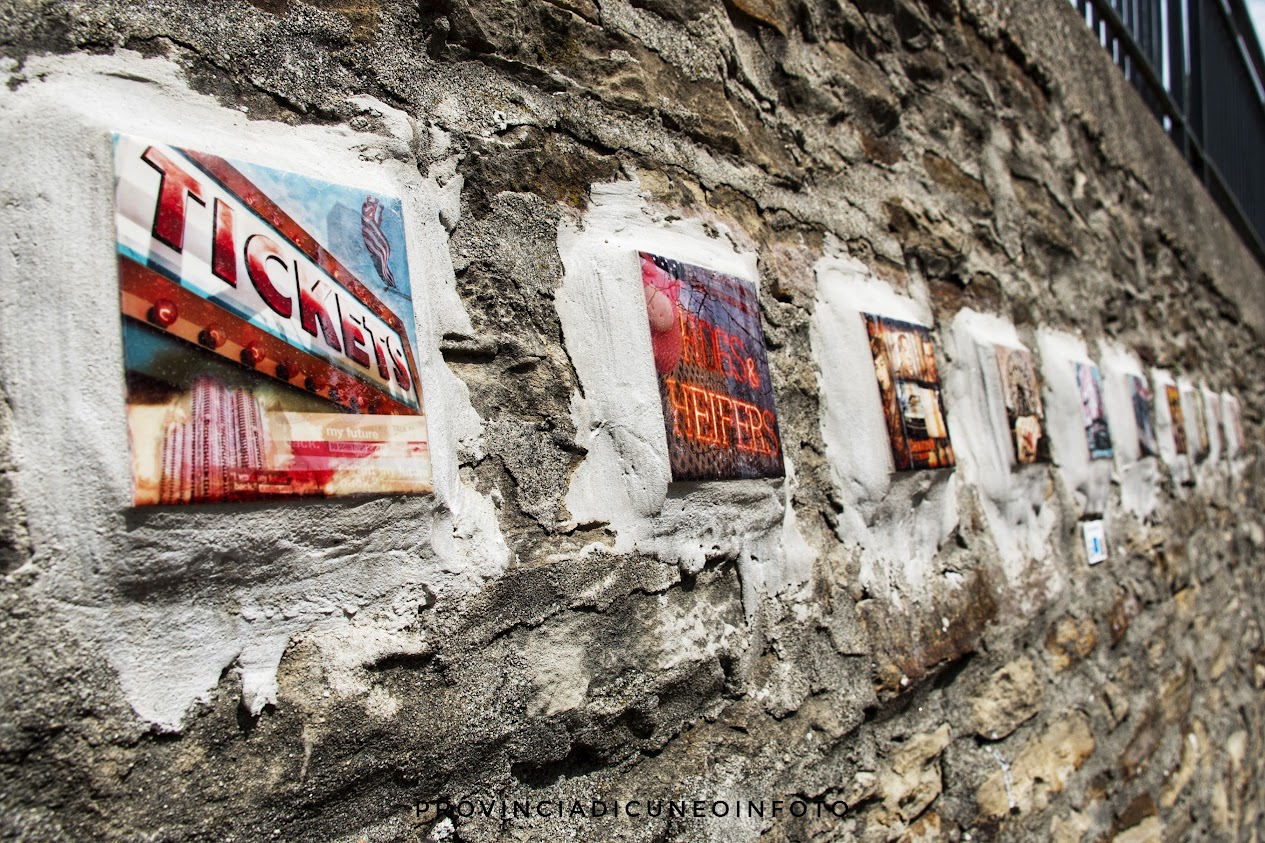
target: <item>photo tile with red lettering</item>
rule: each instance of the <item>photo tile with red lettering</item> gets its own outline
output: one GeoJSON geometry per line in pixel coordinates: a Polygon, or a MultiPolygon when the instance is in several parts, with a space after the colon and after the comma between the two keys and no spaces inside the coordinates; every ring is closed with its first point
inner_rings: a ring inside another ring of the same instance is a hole
{"type": "Polygon", "coordinates": [[[127,409],[135,505],[190,504],[297,497],[432,492],[427,422],[418,377],[412,288],[406,258],[403,211],[398,198],[116,133],[114,137],[115,209],[127,409]]]}
{"type": "Polygon", "coordinates": [[[755,286],[747,280],[645,252],[639,252],[642,281],[655,366],[664,413],[665,427],[673,482],[783,477],[784,469],[778,422],[766,356],[755,286]]]}
{"type": "Polygon", "coordinates": [[[947,426],[941,385],[929,330],[924,326],[872,314],[864,314],[883,410],[896,471],[947,468],[956,464],[947,426]]]}
{"type": "Polygon", "coordinates": [[[1092,363],[1074,362],[1075,373],[1090,459],[1110,459],[1113,455],[1112,441],[1107,421],[1103,397],[1101,375],[1099,368],[1092,363]]]}
{"type": "Polygon", "coordinates": [[[1010,434],[1012,449],[1017,465],[1050,462],[1048,438],[1044,429],[1044,416],[1038,376],[1032,355],[1027,349],[1013,346],[997,345],[994,349],[1010,434]]]}

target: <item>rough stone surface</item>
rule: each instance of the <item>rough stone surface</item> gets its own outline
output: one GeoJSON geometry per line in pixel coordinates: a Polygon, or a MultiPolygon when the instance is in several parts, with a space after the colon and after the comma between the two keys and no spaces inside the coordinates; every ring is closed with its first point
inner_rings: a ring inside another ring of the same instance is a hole
{"type": "Polygon", "coordinates": [[[879,775],[876,794],[881,801],[880,807],[871,812],[874,829],[868,836],[878,839],[890,839],[895,835],[907,832],[911,835],[926,834],[926,825],[919,832],[910,826],[911,821],[919,818],[941,793],[943,787],[940,754],[949,743],[951,738],[948,724],[942,724],[936,731],[911,737],[894,751],[887,766],[879,775]]]}
{"type": "Polygon", "coordinates": [[[1059,673],[1087,657],[1098,643],[1098,634],[1095,621],[1091,618],[1064,617],[1057,621],[1047,634],[1046,645],[1054,672],[1059,673]]]}
{"type": "Polygon", "coordinates": [[[1044,684],[1037,675],[1030,659],[1022,658],[1008,664],[988,678],[986,682],[974,691],[971,701],[972,726],[979,737],[995,740],[1008,736],[1020,725],[1038,712],[1044,691],[1044,684]]]}
{"type": "Polygon", "coordinates": [[[1044,0],[360,0],[0,0],[0,573],[0,838],[35,841],[397,841],[1256,840],[1265,832],[1265,607],[1262,603],[1265,276],[1071,4],[1044,0]],[[387,185],[406,197],[431,305],[418,324],[428,408],[436,417],[436,497],[135,512],[126,509],[107,129],[126,122],[206,146],[329,168],[329,178],[387,185]],[[1169,458],[1148,467],[1145,517],[1103,482],[1110,560],[1087,567],[1078,535],[1083,502],[1064,476],[1073,460],[1036,468],[1024,486],[1035,543],[1003,541],[972,478],[897,478],[905,510],[938,509],[916,559],[868,556],[849,524],[899,541],[904,512],[860,509],[824,425],[826,266],[852,266],[927,314],[947,372],[956,367],[946,330],[964,310],[1001,317],[1032,350],[1045,330],[1082,342],[1091,358],[1118,347],[1180,382],[1239,396],[1247,435],[1242,453],[1188,470],[1169,458]],[[567,245],[594,231],[610,196],[624,197],[642,231],[742,269],[756,281],[790,478],[785,483],[655,488],[606,519],[585,467],[655,450],[596,407],[585,335],[570,324],[579,283],[567,245]],[[592,801],[640,802],[641,816],[593,815],[592,801]],[[844,811],[771,812],[773,799],[847,806],[844,811]],[[763,815],[711,812],[749,800],[770,806],[763,815]],[[548,810],[501,818],[515,800],[548,810]]]}
{"type": "Polygon", "coordinates": [[[980,786],[977,799],[982,817],[998,818],[1012,813],[1021,814],[1044,810],[1052,797],[1064,790],[1071,775],[1081,768],[1093,752],[1095,745],[1089,726],[1089,718],[1081,712],[1074,712],[1046,726],[1041,734],[1031,738],[1019,751],[1013,762],[1006,764],[999,756],[998,765],[1002,767],[980,786]]]}

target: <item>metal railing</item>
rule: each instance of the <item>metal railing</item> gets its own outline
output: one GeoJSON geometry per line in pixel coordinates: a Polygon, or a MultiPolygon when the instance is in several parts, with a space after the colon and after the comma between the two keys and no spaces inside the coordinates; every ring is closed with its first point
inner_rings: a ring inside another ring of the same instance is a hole
{"type": "Polygon", "coordinates": [[[1265,60],[1243,0],[1071,0],[1078,11],[1156,117],[1259,262],[1265,264],[1265,60]]]}

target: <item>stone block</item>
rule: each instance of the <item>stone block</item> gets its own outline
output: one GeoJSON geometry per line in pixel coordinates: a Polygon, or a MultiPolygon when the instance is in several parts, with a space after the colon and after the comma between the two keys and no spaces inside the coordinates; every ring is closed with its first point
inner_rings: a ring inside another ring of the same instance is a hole
{"type": "Polygon", "coordinates": [[[939,814],[933,810],[929,810],[915,821],[903,835],[899,838],[898,843],[935,843],[944,839],[945,824],[939,814]]]}
{"type": "Polygon", "coordinates": [[[784,0],[727,0],[728,4],[739,11],[762,23],[774,28],[783,35],[787,34],[788,30],[793,24],[794,16],[784,0]]]}
{"type": "Polygon", "coordinates": [[[1167,777],[1160,798],[1160,806],[1166,810],[1174,806],[1182,792],[1192,779],[1197,771],[1200,759],[1208,747],[1208,738],[1206,730],[1202,722],[1195,718],[1190,728],[1183,737],[1181,756],[1177,769],[1167,777]]]}
{"type": "Polygon", "coordinates": [[[1121,771],[1125,781],[1131,781],[1145,770],[1151,757],[1158,748],[1165,730],[1165,724],[1154,707],[1145,712],[1120,758],[1121,771]]]}
{"type": "Polygon", "coordinates": [[[913,736],[892,752],[889,765],[879,773],[876,792],[882,803],[872,813],[872,823],[891,830],[893,838],[906,829],[913,830],[908,824],[923,813],[941,793],[943,788],[940,763],[940,755],[950,742],[950,730],[948,724],[943,724],[933,732],[913,736]]]}
{"type": "Polygon", "coordinates": [[[1055,672],[1059,673],[1087,657],[1098,643],[1098,634],[1096,625],[1092,618],[1079,619],[1071,616],[1063,616],[1048,632],[1045,642],[1055,672]]]}
{"type": "Polygon", "coordinates": [[[1014,810],[1025,813],[1046,808],[1052,796],[1061,792],[1072,774],[1081,767],[1094,751],[1095,741],[1090,731],[1088,718],[1083,712],[1075,711],[1050,724],[1038,735],[1032,736],[1007,769],[1000,769],[987,779],[976,792],[980,819],[1005,817],[1014,810]]]}
{"type": "Polygon", "coordinates": [[[1160,820],[1157,816],[1150,816],[1138,824],[1122,831],[1111,838],[1112,843],[1163,843],[1163,827],[1160,820]]]}
{"type": "Polygon", "coordinates": [[[1051,822],[1050,831],[1050,837],[1051,843],[1080,843],[1092,825],[1092,821],[1086,812],[1071,811],[1067,817],[1055,816],[1051,822]]]}
{"type": "Polygon", "coordinates": [[[1038,712],[1044,691],[1043,683],[1036,673],[1032,662],[1027,656],[1011,662],[990,676],[976,691],[971,700],[971,725],[977,735],[990,740],[996,740],[1007,736],[1038,712]]]}

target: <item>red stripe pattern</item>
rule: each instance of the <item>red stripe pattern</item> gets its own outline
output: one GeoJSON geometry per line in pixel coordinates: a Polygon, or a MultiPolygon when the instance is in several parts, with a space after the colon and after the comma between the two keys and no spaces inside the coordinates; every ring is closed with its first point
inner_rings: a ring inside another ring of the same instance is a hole
{"type": "Polygon", "coordinates": [[[391,254],[391,246],[381,227],[383,209],[380,201],[372,196],[366,196],[362,208],[361,218],[363,239],[374,266],[388,288],[395,288],[396,284],[389,265],[391,254]]]}

